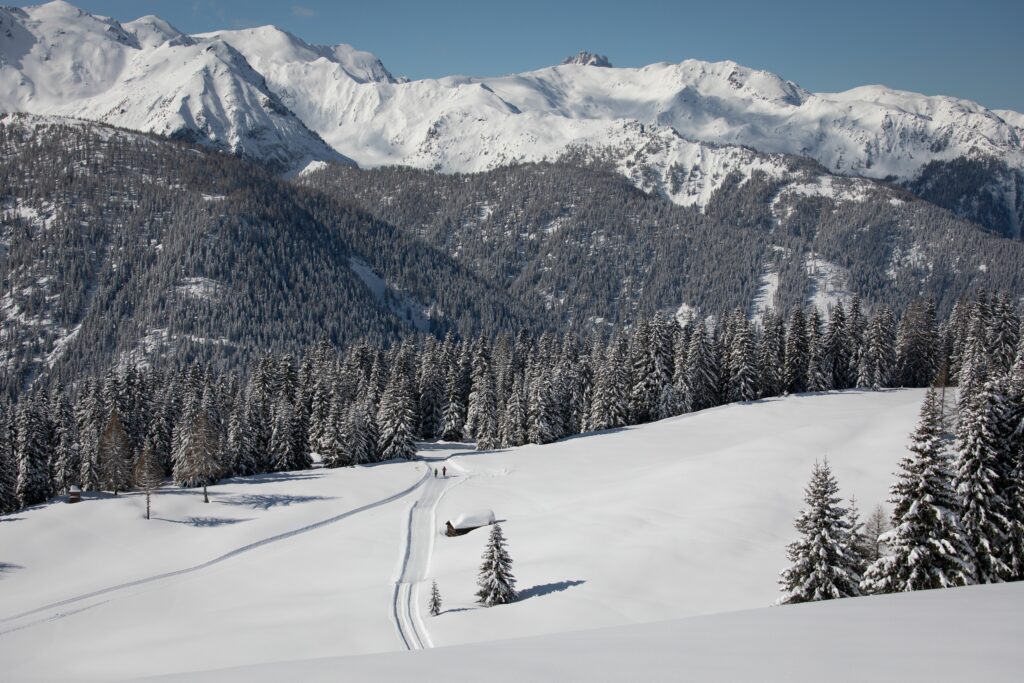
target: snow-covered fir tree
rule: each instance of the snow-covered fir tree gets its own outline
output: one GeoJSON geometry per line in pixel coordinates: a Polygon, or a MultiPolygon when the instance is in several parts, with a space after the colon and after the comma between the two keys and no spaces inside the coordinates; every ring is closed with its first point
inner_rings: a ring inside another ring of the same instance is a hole
{"type": "Polygon", "coordinates": [[[891,310],[883,306],[872,319],[868,327],[864,351],[858,367],[858,386],[878,390],[892,385],[896,364],[894,323],[891,310]]]}
{"type": "Polygon", "coordinates": [[[1008,520],[1007,539],[1003,546],[1003,559],[1009,569],[1007,580],[1015,581],[1024,580],[1024,377],[1016,378],[1012,373],[1001,381],[1007,398],[1000,416],[999,436],[1004,445],[1001,449],[1003,460],[1001,467],[1002,473],[1002,494],[1007,503],[1006,515],[1008,520]]]}
{"type": "Polygon", "coordinates": [[[806,391],[810,349],[810,341],[807,331],[807,322],[803,311],[798,308],[792,312],[788,326],[785,344],[785,362],[783,372],[783,390],[788,393],[797,393],[806,391]]]}
{"type": "Polygon", "coordinates": [[[432,616],[439,616],[442,608],[442,599],[436,581],[432,581],[430,598],[428,605],[428,613],[432,616]]]}
{"type": "Polygon", "coordinates": [[[418,411],[420,418],[419,432],[423,439],[431,439],[437,436],[441,429],[444,413],[446,395],[445,388],[445,377],[442,365],[443,353],[432,340],[428,340],[428,344],[421,358],[418,383],[419,407],[418,411]]]}
{"type": "Polygon", "coordinates": [[[498,406],[494,386],[494,378],[489,368],[481,378],[476,389],[476,402],[479,413],[476,418],[475,428],[476,432],[476,444],[477,450],[489,450],[500,447],[500,427],[498,417],[498,406]]]}
{"type": "Polygon", "coordinates": [[[626,350],[626,340],[620,337],[609,343],[604,359],[596,375],[596,385],[592,394],[590,414],[588,418],[588,427],[592,430],[601,430],[621,427],[628,424],[627,375],[624,366],[626,350]]]}
{"type": "Polygon", "coordinates": [[[523,390],[522,379],[516,378],[512,390],[508,398],[500,427],[501,446],[507,448],[520,446],[527,443],[527,405],[523,390]]]}
{"type": "Polygon", "coordinates": [[[686,389],[684,398],[686,411],[691,412],[705,409],[717,405],[720,380],[713,342],[704,323],[698,321],[693,329],[687,356],[686,389]]]}
{"type": "Polygon", "coordinates": [[[440,434],[441,438],[447,441],[460,441],[463,437],[463,430],[466,420],[466,407],[462,397],[460,377],[460,371],[458,365],[454,364],[449,371],[446,383],[446,394],[445,405],[442,415],[441,430],[440,434]]]}
{"type": "Polygon", "coordinates": [[[840,505],[839,488],[827,461],[815,464],[805,497],[806,506],[795,520],[795,526],[801,537],[787,546],[787,556],[792,564],[780,574],[780,583],[783,594],[778,603],[787,604],[858,596],[860,592],[859,585],[861,578],[858,570],[861,560],[852,544],[851,533],[847,510],[840,505]]]}
{"type": "Polygon", "coordinates": [[[976,580],[980,583],[1001,582],[1011,571],[1003,560],[1002,546],[1008,539],[1010,522],[1007,516],[1008,506],[1002,495],[1001,468],[1003,443],[999,433],[1000,417],[1004,399],[991,381],[986,383],[975,397],[968,399],[961,409],[957,432],[956,489],[961,502],[961,521],[966,541],[972,552],[976,580]]]}
{"type": "Polygon", "coordinates": [[[500,523],[495,522],[491,527],[486,549],[482,556],[482,562],[478,575],[478,584],[477,599],[480,604],[486,607],[513,602],[517,599],[518,594],[515,588],[516,582],[511,570],[512,562],[506,547],[506,543],[500,523]]]}
{"type": "Polygon", "coordinates": [[[413,407],[413,398],[408,386],[408,379],[398,367],[398,371],[393,372],[381,400],[377,418],[379,429],[378,447],[381,459],[410,459],[415,456],[416,448],[413,432],[416,420],[413,407]]]}
{"type": "Polygon", "coordinates": [[[10,405],[4,405],[0,411],[0,514],[10,514],[20,508],[17,489],[18,477],[18,465],[15,455],[13,435],[13,426],[10,415],[11,409],[10,405]]]}
{"type": "Polygon", "coordinates": [[[17,407],[15,421],[16,436],[15,451],[18,466],[17,495],[21,506],[26,507],[46,501],[52,493],[49,466],[49,449],[47,429],[38,398],[33,396],[22,401],[17,407]]]}
{"type": "Polygon", "coordinates": [[[325,467],[332,468],[355,465],[357,461],[356,451],[353,447],[353,438],[346,431],[350,423],[347,419],[348,411],[340,397],[335,396],[331,402],[330,410],[324,421],[321,431],[318,449],[325,467]]]}
{"type": "Polygon", "coordinates": [[[728,361],[729,379],[729,392],[728,396],[730,401],[750,401],[759,397],[760,391],[760,382],[757,374],[758,368],[756,342],[753,331],[745,318],[740,318],[733,333],[728,361]]]}
{"type": "Polygon", "coordinates": [[[840,301],[831,311],[828,328],[821,349],[824,373],[828,380],[830,388],[842,390],[852,386],[856,378],[851,376],[851,359],[853,354],[844,305],[840,301]]]}
{"type": "Polygon", "coordinates": [[[55,493],[67,493],[71,486],[80,486],[81,464],[79,452],[77,431],[69,400],[62,387],[58,386],[53,392],[50,412],[52,427],[52,440],[51,469],[53,480],[53,489],[55,493]]]}
{"type": "Polygon", "coordinates": [[[763,333],[758,358],[758,376],[760,380],[760,397],[766,397],[775,396],[781,393],[782,388],[784,361],[784,345],[785,327],[783,319],[772,308],[763,315],[763,333]]]}
{"type": "Polygon", "coordinates": [[[898,381],[902,386],[913,387],[922,387],[931,385],[939,368],[938,356],[939,346],[934,303],[930,301],[914,301],[906,310],[900,321],[896,338],[896,360],[898,381]]]}
{"type": "Polygon", "coordinates": [[[193,398],[192,407],[184,414],[175,431],[173,480],[176,485],[185,488],[201,486],[203,490],[204,502],[209,502],[207,486],[217,480],[221,472],[221,463],[218,456],[219,436],[211,419],[200,407],[200,402],[193,398]]]}
{"type": "Polygon", "coordinates": [[[971,549],[967,544],[960,522],[959,511],[960,504],[953,486],[954,477],[942,427],[942,408],[937,392],[932,388],[926,395],[921,411],[920,421],[910,438],[909,455],[901,460],[899,477],[892,487],[892,528],[879,538],[889,553],[876,559],[865,573],[861,588],[866,593],[889,593],[967,585],[974,582],[975,576],[971,549]]]}
{"type": "Polygon", "coordinates": [[[272,426],[269,447],[272,471],[279,472],[289,471],[296,460],[294,432],[294,409],[290,401],[282,394],[272,411],[271,420],[272,426]]]}
{"type": "Polygon", "coordinates": [[[857,575],[862,577],[869,564],[869,558],[873,554],[872,547],[875,541],[866,534],[864,522],[860,519],[860,512],[855,497],[851,497],[847,511],[847,522],[849,526],[849,546],[854,564],[854,569],[857,575]]]}
{"type": "MultiPolygon", "coordinates": [[[[471,365],[470,382],[471,387],[467,403],[466,422],[462,430],[465,437],[472,440],[477,438],[477,431],[479,422],[483,413],[482,402],[488,399],[480,393],[485,389],[484,384],[491,380],[491,363],[489,346],[485,337],[479,337],[476,342],[471,365]]],[[[493,384],[486,388],[493,392],[493,384]]]]}

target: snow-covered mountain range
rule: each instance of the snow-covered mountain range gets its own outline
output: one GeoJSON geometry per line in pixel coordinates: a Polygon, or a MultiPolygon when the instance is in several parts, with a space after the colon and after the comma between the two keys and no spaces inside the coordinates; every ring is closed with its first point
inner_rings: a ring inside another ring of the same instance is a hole
{"type": "Polygon", "coordinates": [[[679,204],[703,204],[730,173],[786,175],[785,154],[809,157],[834,173],[920,184],[922,193],[950,185],[942,165],[964,160],[997,164],[996,170],[966,189],[958,178],[943,195],[944,205],[970,215],[980,193],[997,206],[996,229],[1019,236],[1024,210],[1024,115],[950,97],[932,97],[870,85],[839,93],[812,93],[774,74],[727,62],[658,63],[641,68],[612,68],[606,57],[583,51],[560,66],[491,78],[457,76],[411,81],[394,78],[375,56],[347,45],[315,46],[272,26],[188,36],[154,16],[126,23],[90,15],[61,0],[36,7],[0,10],[0,108],[10,111],[77,116],[135,129],[201,140],[230,151],[294,168],[311,160],[352,160],[365,167],[398,164],[449,172],[475,172],[517,162],[553,159],[578,150],[609,160],[643,189],[661,192],[679,204]]]}

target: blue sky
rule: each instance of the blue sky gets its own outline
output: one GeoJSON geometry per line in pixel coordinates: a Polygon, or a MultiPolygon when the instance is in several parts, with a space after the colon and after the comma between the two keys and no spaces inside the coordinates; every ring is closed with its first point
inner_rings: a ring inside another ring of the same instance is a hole
{"type": "Polygon", "coordinates": [[[937,0],[930,2],[859,0],[852,2],[760,2],[709,0],[702,2],[644,0],[618,1],[507,0],[503,2],[366,0],[360,2],[309,0],[80,0],[74,3],[90,12],[128,20],[144,14],[158,14],[186,32],[274,24],[311,42],[329,44],[345,42],[377,54],[394,74],[418,78],[455,74],[494,75],[548,66],[583,48],[607,55],[616,66],[638,66],[659,61],[731,59],[745,65],[775,72],[813,91],[834,91],[874,82],[929,94],[947,94],[976,100],[990,107],[1024,110],[1024,0],[937,0]]]}

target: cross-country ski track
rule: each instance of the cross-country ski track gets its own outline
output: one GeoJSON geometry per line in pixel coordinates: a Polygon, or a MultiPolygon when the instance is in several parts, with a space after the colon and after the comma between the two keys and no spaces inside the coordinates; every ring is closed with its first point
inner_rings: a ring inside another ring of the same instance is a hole
{"type": "Polygon", "coordinates": [[[262,547],[322,528],[359,514],[397,501],[423,486],[433,482],[433,469],[428,466],[422,477],[412,485],[389,496],[296,529],[268,537],[236,548],[204,562],[180,569],[153,575],[88,592],[5,617],[0,617],[0,636],[42,623],[59,619],[85,611],[95,605],[65,609],[71,605],[132,588],[198,572],[262,547]]]}
{"type": "Polygon", "coordinates": [[[438,467],[448,466],[449,475],[430,476],[425,484],[419,489],[419,497],[411,506],[407,516],[403,548],[393,595],[392,615],[401,641],[406,649],[413,650],[428,648],[433,646],[422,617],[423,599],[420,588],[424,585],[429,573],[431,557],[439,530],[436,517],[437,504],[450,488],[465,479],[458,470],[446,461],[438,461],[438,467]]]}

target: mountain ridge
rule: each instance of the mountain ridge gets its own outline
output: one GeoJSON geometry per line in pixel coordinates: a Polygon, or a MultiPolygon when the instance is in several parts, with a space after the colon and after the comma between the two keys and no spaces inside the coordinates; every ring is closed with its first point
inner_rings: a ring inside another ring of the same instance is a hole
{"type": "Polygon", "coordinates": [[[293,172],[314,161],[353,162],[363,167],[402,165],[444,172],[478,172],[509,164],[552,161],[586,147],[598,156],[614,155],[618,169],[647,191],[656,191],[681,205],[703,204],[730,173],[783,172],[772,155],[809,157],[833,173],[897,182],[913,192],[926,187],[927,198],[1005,236],[1021,237],[1024,220],[1024,115],[948,96],[927,96],[871,84],[836,93],[814,93],[776,74],[731,62],[661,62],[637,68],[615,68],[602,56],[584,51],[567,61],[572,63],[496,77],[453,76],[410,81],[394,78],[378,57],[345,44],[318,47],[274,26],[186,35],[156,16],[123,23],[89,14],[61,0],[49,4],[0,12],[0,109],[46,115],[72,115],[124,127],[193,140],[293,172]],[[679,192],[679,177],[687,177],[686,192],[679,192]]]}

